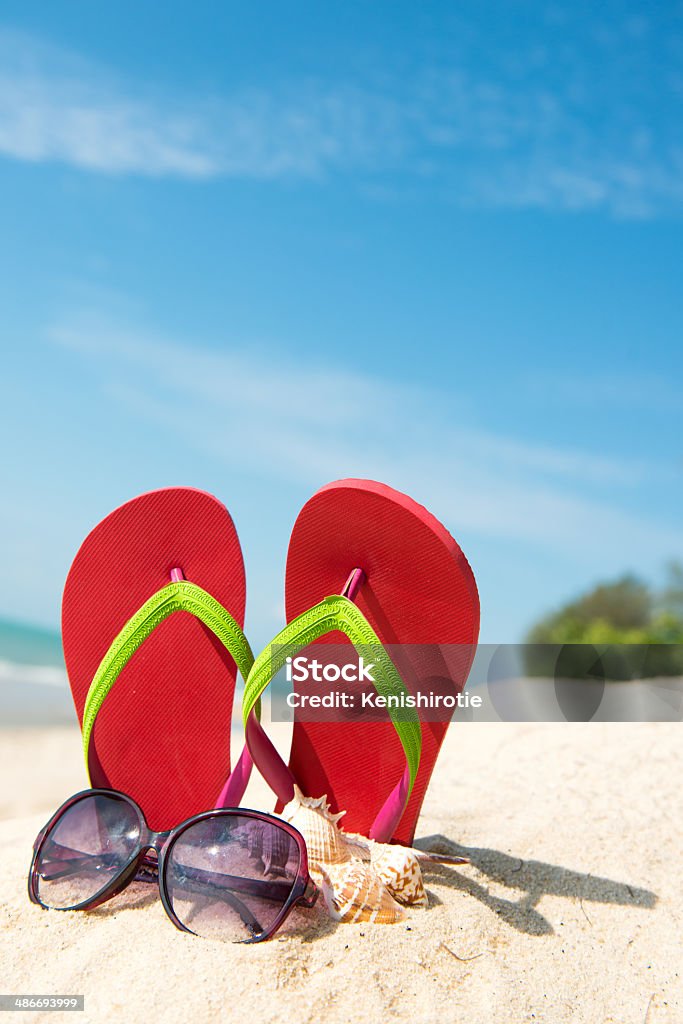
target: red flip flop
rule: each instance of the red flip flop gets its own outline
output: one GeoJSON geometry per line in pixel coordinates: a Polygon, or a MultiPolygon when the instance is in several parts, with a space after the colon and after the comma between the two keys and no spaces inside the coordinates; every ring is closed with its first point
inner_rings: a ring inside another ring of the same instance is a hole
{"type": "Polygon", "coordinates": [[[242,630],[247,593],[241,546],[228,510],[212,495],[190,488],[169,488],[144,494],[119,507],[91,531],[78,551],[65,584],[62,611],[63,648],[75,706],[83,730],[87,764],[92,785],[122,790],[139,803],[152,829],[165,830],[196,813],[240,800],[252,763],[245,753],[230,776],[230,747],[232,708],[237,669],[248,675],[253,659],[242,630]]]}
{"type": "MultiPolygon", "coordinates": [[[[287,561],[286,610],[288,625],[270,647],[270,659],[279,639],[290,646],[297,633],[307,643],[319,638],[339,644],[374,635],[388,650],[408,694],[445,689],[456,697],[464,686],[473,658],[479,630],[479,600],[473,573],[457,543],[431,513],[410,498],[385,485],[371,481],[347,479],[321,488],[304,506],[293,528],[287,561]],[[339,621],[344,632],[329,631],[339,621]]],[[[439,721],[421,721],[421,748],[409,782],[406,761],[412,761],[405,724],[373,721],[311,721],[295,717],[289,766],[275,767],[272,748],[250,713],[264,687],[268,663],[259,655],[246,688],[243,714],[247,722],[247,737],[254,759],[283,802],[288,798],[293,780],[309,798],[326,794],[333,811],[345,810],[344,830],[411,844],[421,806],[448,724],[442,712],[439,721]]]]}

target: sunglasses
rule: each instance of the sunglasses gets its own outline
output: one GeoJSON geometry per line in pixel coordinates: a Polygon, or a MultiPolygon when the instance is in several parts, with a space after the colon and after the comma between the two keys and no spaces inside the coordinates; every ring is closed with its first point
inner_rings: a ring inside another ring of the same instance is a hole
{"type": "Polygon", "coordinates": [[[157,882],[163,907],[176,927],[189,933],[230,941],[256,942],[271,938],[297,904],[312,908],[319,893],[308,872],[306,846],[302,835],[289,824],[269,814],[243,809],[217,809],[197,814],[167,832],[152,832],[138,804],[126,794],[106,789],[92,789],[74,795],[60,807],[36,838],[29,876],[29,899],[47,909],[84,910],[95,908],[124,890],[133,881],[157,882]]]}

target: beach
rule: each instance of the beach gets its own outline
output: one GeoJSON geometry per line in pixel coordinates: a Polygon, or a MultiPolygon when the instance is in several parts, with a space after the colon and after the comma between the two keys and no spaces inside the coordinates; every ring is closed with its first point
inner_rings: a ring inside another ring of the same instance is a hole
{"type": "MultiPolygon", "coordinates": [[[[4,993],[85,994],[84,1021],[214,1021],[233,1019],[312,1022],[461,1021],[471,1024],[515,1024],[530,1021],[552,1024],[679,1024],[682,1019],[683,905],[680,888],[680,845],[682,748],[679,723],[570,724],[462,723],[449,730],[418,825],[417,846],[469,855],[472,864],[460,868],[434,867],[424,873],[430,906],[411,910],[404,922],[383,926],[338,924],[329,919],[321,900],[313,910],[297,912],[274,940],[258,945],[224,944],[179,933],[168,920],[153,888],[139,885],[89,914],[64,914],[33,907],[26,897],[26,877],[34,834],[64,798],[86,785],[78,732],[75,727],[7,728],[0,733],[0,845],[3,869],[0,879],[0,966],[4,993]]],[[[244,804],[271,810],[274,801],[258,776],[251,784],[244,804]]],[[[26,1015],[28,1020],[54,1019],[38,1012],[26,1015]]]]}
{"type": "Polygon", "coordinates": [[[0,156],[3,493],[0,520],[0,1019],[98,1024],[683,1024],[683,299],[683,4],[472,3],[52,3],[5,3],[0,14],[0,156]]]}

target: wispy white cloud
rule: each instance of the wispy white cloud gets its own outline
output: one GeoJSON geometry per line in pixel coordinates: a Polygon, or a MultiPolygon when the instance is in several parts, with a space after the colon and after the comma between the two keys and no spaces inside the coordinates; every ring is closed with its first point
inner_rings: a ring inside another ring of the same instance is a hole
{"type": "Polygon", "coordinates": [[[147,83],[126,84],[96,64],[18,33],[0,30],[0,154],[32,162],[57,162],[96,172],[203,179],[222,176],[267,179],[289,176],[317,177],[330,168],[374,166],[396,158],[403,144],[398,105],[390,98],[350,86],[309,81],[295,82],[276,91],[246,89],[229,96],[160,95],[147,83]]]}
{"type": "Polygon", "coordinates": [[[0,152],[17,159],[33,162],[56,161],[93,171],[116,173],[137,172],[151,175],[174,174],[186,177],[198,177],[216,173],[217,165],[198,142],[196,116],[164,104],[155,105],[127,94],[98,68],[74,56],[39,43],[25,35],[4,31],[0,35],[0,152]]]}
{"type": "Polygon", "coordinates": [[[214,352],[86,317],[56,324],[50,331],[51,340],[87,359],[110,400],[122,404],[130,414],[172,436],[182,434],[184,441],[221,462],[270,478],[295,479],[312,486],[346,475],[381,478],[419,494],[426,504],[443,511],[451,529],[529,543],[551,550],[576,552],[576,558],[629,561],[636,554],[651,564],[683,550],[683,533],[675,526],[627,511],[629,492],[666,474],[656,465],[526,442],[467,427],[457,421],[457,394],[380,381],[327,362],[313,368],[280,361],[269,352],[237,345],[214,352]]]}
{"type": "Polygon", "coordinates": [[[591,52],[562,47],[560,60],[543,46],[504,60],[484,73],[456,57],[402,76],[387,71],[374,80],[296,79],[214,96],[172,95],[151,83],[124,81],[91,62],[11,31],[0,31],[0,153],[19,160],[60,162],[90,171],[203,180],[222,177],[270,179],[289,177],[322,179],[331,173],[354,172],[369,194],[394,196],[429,186],[431,194],[456,203],[568,210],[606,208],[621,216],[648,216],[680,204],[683,194],[683,121],[674,65],[652,85],[633,86],[634,47],[644,46],[647,18],[639,28],[595,33],[591,52]],[[612,74],[600,76],[599,67],[609,67],[612,74]]]}

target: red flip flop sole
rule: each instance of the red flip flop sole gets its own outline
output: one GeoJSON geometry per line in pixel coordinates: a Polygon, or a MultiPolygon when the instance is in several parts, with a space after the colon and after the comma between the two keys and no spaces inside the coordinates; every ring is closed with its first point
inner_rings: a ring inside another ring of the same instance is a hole
{"type": "MultiPolygon", "coordinates": [[[[408,497],[383,484],[361,480],[343,480],[325,486],[308,501],[297,518],[290,541],[286,577],[286,610],[288,622],[330,594],[340,594],[352,569],[363,568],[367,579],[354,599],[385,645],[426,645],[415,655],[406,647],[404,664],[398,665],[409,692],[428,691],[437,679],[456,695],[465,685],[479,631],[479,602],[475,580],[465,556],[447,530],[427,510],[408,497]],[[465,645],[456,649],[447,645],[465,645]]],[[[326,793],[334,811],[346,810],[343,826],[347,831],[367,834],[380,808],[405,769],[405,755],[392,724],[384,722],[326,722],[294,721],[290,767],[304,793],[314,798],[326,793]]],[[[449,722],[431,721],[422,724],[423,742],[420,768],[412,794],[393,839],[410,844],[434,765],[449,722]]],[[[326,642],[345,643],[347,639],[337,632],[326,638],[326,642]]]]}
{"type": "MultiPolygon", "coordinates": [[[[193,814],[211,808],[230,771],[230,736],[236,664],[210,630],[187,612],[175,612],[151,633],[123,670],[97,716],[91,740],[91,784],[118,789],[132,796],[141,806],[152,829],[168,829],[193,814]]],[[[190,488],[168,488],[139,496],[112,512],[88,535],[75,558],[65,585],[62,609],[62,633],[66,664],[77,714],[81,724],[86,695],[98,666],[118,632],[147,599],[171,581],[171,569],[180,568],[186,578],[208,591],[243,626],[246,595],[244,566],[240,544],[231,518],[225,507],[212,495],[190,488]]]]}

